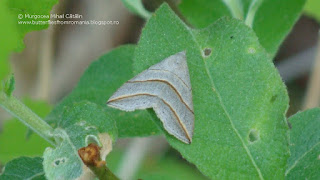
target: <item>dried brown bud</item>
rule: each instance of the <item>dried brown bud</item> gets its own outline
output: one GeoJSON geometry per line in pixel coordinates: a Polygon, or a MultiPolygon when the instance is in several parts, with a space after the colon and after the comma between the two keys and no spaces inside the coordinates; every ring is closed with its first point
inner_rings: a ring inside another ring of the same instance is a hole
{"type": "Polygon", "coordinates": [[[91,143],[86,147],[80,148],[78,151],[78,153],[84,164],[88,166],[102,167],[103,166],[107,163],[106,162],[101,160],[100,155],[100,147],[97,145],[93,143],[91,143]]]}

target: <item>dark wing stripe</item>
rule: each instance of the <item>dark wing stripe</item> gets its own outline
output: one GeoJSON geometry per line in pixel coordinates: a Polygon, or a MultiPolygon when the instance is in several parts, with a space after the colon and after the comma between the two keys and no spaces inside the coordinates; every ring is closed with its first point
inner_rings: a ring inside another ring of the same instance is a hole
{"type": "Polygon", "coordinates": [[[149,69],[147,70],[158,71],[167,72],[172,74],[180,80],[187,88],[191,89],[181,78],[174,73],[170,71],[161,69],[149,69]]]}
{"type": "Polygon", "coordinates": [[[151,80],[146,80],[138,81],[140,80],[133,81],[129,81],[126,83],[133,83],[142,82],[140,83],[147,82],[161,82],[166,84],[170,86],[175,92],[178,96],[180,100],[187,108],[192,114],[194,114],[193,110],[190,108],[182,98],[181,94],[178,91],[171,83],[165,80],[157,79],[149,79],[151,80]]]}
{"type": "Polygon", "coordinates": [[[187,131],[185,126],[182,122],[174,109],[163,99],[157,96],[151,94],[143,93],[139,93],[141,94],[137,94],[121,96],[120,97],[109,100],[107,103],[109,103],[123,99],[129,98],[137,96],[144,96],[142,95],[156,97],[162,100],[163,103],[167,105],[175,116],[179,124],[182,128],[185,134],[189,141],[190,142],[191,142],[191,138],[187,131]]]}

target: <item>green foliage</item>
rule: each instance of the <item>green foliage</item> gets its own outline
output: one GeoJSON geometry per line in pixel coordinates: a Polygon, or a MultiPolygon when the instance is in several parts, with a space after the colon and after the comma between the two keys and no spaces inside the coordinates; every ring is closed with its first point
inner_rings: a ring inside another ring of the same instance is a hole
{"type": "Polygon", "coordinates": [[[36,30],[40,30],[44,29],[48,27],[48,25],[38,25],[35,23],[42,21],[48,21],[50,18],[34,19],[24,18],[26,14],[35,15],[43,15],[50,16],[49,12],[55,3],[59,2],[56,0],[2,0],[0,3],[0,21],[2,25],[0,29],[0,42],[1,46],[0,51],[0,83],[10,72],[10,68],[9,63],[7,60],[10,54],[13,50],[20,51],[24,48],[23,39],[26,33],[36,30]],[[33,21],[34,24],[19,24],[18,21],[33,21]],[[22,14],[22,19],[18,18],[22,14]]]}
{"type": "Polygon", "coordinates": [[[54,5],[59,1],[57,0],[5,0],[6,5],[10,12],[14,18],[14,20],[10,22],[14,22],[15,25],[18,32],[19,43],[16,50],[21,51],[24,47],[23,43],[23,39],[26,33],[37,30],[41,30],[47,28],[49,24],[38,24],[42,22],[47,21],[48,21],[50,16],[50,12],[53,6],[54,5]],[[26,17],[29,15],[41,15],[45,17],[39,18],[32,18],[26,17]],[[25,22],[30,22],[30,20],[32,24],[19,24],[20,21],[25,22]]]}
{"type": "Polygon", "coordinates": [[[115,122],[109,114],[100,106],[90,102],[82,101],[84,102],[75,103],[70,107],[66,107],[60,118],[57,129],[55,130],[54,135],[57,139],[58,145],[55,149],[48,147],[44,153],[44,170],[48,179],[74,179],[79,177],[84,173],[83,168],[84,164],[78,155],[78,149],[86,146],[91,143],[95,143],[104,148],[111,148],[109,143],[104,143],[107,137],[100,138],[99,134],[107,133],[111,138],[112,143],[117,136],[117,130],[115,124],[115,122]]]}
{"type": "Polygon", "coordinates": [[[8,9],[6,8],[5,1],[0,1],[0,22],[3,24],[0,29],[0,35],[1,33],[0,40],[0,46],[1,44],[0,53],[0,82],[8,75],[10,71],[9,67],[9,63],[7,60],[8,57],[10,52],[15,49],[18,43],[18,34],[17,30],[16,25],[14,22],[14,18],[10,13],[8,9]]]}
{"type": "Polygon", "coordinates": [[[33,158],[27,157],[20,157],[18,158],[13,160],[6,164],[3,174],[0,175],[0,180],[27,180],[25,179],[32,180],[45,180],[42,164],[42,158],[38,157],[33,158]]]}
{"type": "Polygon", "coordinates": [[[91,64],[81,78],[77,86],[62,102],[58,104],[47,118],[49,122],[57,123],[56,121],[61,118],[61,114],[65,107],[73,107],[73,103],[85,100],[93,102],[104,107],[111,117],[116,120],[117,125],[119,132],[119,137],[147,136],[156,134],[160,134],[158,129],[146,111],[139,111],[127,113],[107,107],[106,103],[110,96],[125,82],[133,76],[132,69],[132,59],[134,51],[134,46],[128,45],[116,49],[108,53],[95,62],[91,64]]]}
{"type": "Polygon", "coordinates": [[[318,0],[307,0],[307,2],[304,9],[304,12],[308,15],[314,18],[319,22],[320,22],[320,1],[318,0]]]}
{"type": "Polygon", "coordinates": [[[291,124],[292,128],[290,131],[290,146],[291,156],[288,160],[288,168],[286,174],[288,179],[293,179],[291,180],[300,179],[319,179],[320,177],[319,171],[320,163],[320,130],[320,108],[316,108],[298,113],[288,119],[291,124]]]}
{"type": "Polygon", "coordinates": [[[245,0],[237,0],[233,1],[227,0],[199,0],[195,1],[191,0],[183,0],[179,7],[182,13],[191,24],[198,28],[203,28],[214,22],[218,19],[224,16],[232,16],[236,18],[244,20],[248,26],[251,26],[257,35],[261,44],[271,56],[274,56],[282,42],[293,26],[300,14],[306,0],[251,0],[253,1],[245,0]],[[241,13],[234,13],[239,12],[241,13]]]}
{"type": "Polygon", "coordinates": [[[134,65],[135,75],[154,64],[175,53],[186,50],[192,87],[195,118],[194,134],[192,143],[188,145],[167,134],[166,136],[170,144],[180,152],[184,158],[197,166],[199,170],[209,177],[215,179],[227,178],[232,179],[245,179],[260,178],[283,179],[288,153],[287,133],[288,129],[284,116],[288,105],[288,96],[284,85],[277,71],[265,51],[259,44],[258,39],[253,31],[240,21],[229,18],[220,19],[206,29],[200,30],[191,30],[171,11],[167,5],[163,5],[150,19],[144,29],[135,52],[134,65]],[[211,49],[211,54],[207,57],[202,51],[207,48],[211,49]]]}
{"type": "MultiPolygon", "coordinates": [[[[43,152],[45,148],[50,145],[46,141],[36,134],[32,134],[27,140],[25,136],[28,130],[28,128],[17,119],[5,121],[2,128],[4,130],[0,134],[0,163],[5,163],[14,158],[21,156],[40,156],[43,152]]],[[[41,101],[37,101],[29,99],[23,99],[24,103],[40,117],[44,117],[50,112],[51,108],[46,102],[41,101]]]]}

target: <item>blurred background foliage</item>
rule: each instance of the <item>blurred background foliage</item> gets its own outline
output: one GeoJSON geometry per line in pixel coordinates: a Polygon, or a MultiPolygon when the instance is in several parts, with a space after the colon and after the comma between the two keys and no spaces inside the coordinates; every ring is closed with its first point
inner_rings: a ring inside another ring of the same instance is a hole
{"type": "MultiPolygon", "coordinates": [[[[55,5],[51,13],[63,14],[70,13],[83,15],[84,19],[91,20],[112,20],[119,21],[120,25],[94,26],[72,25],[62,25],[50,26],[47,30],[27,32],[31,29],[20,30],[9,20],[16,17],[6,11],[3,5],[6,1],[0,1],[0,21],[9,24],[0,29],[0,33],[5,35],[1,41],[7,45],[1,46],[0,55],[0,80],[9,72],[6,57],[10,56],[11,71],[15,74],[16,82],[15,96],[26,97],[24,102],[41,117],[45,117],[50,111],[52,105],[58,102],[74,88],[83,72],[91,62],[97,59],[103,54],[122,44],[134,43],[138,41],[145,20],[129,12],[120,0],[97,0],[93,3],[85,0],[60,0],[58,5],[55,5]],[[22,52],[9,54],[12,50],[19,50],[22,52]],[[24,45],[20,42],[24,36],[24,45]]],[[[320,0],[308,0],[304,12],[278,51],[274,62],[287,86],[290,98],[290,108],[288,112],[289,116],[305,108],[305,97],[308,91],[310,76],[314,67],[318,45],[320,14],[320,0]]],[[[169,146],[163,137],[148,138],[122,139],[117,142],[114,151],[107,157],[107,163],[113,171],[119,174],[123,174],[123,161],[129,156],[136,153],[136,158],[142,159],[132,170],[137,171],[131,176],[149,179],[206,179],[195,167],[187,162],[174,150],[169,146]],[[145,146],[145,141],[152,141],[145,146]],[[140,140],[139,146],[134,146],[140,140]]],[[[18,121],[12,118],[2,110],[0,110],[0,167],[13,158],[20,156],[40,156],[48,144],[35,134],[28,134],[28,129],[18,121]]],[[[143,3],[147,10],[154,11],[164,0],[144,0],[143,3]]],[[[165,0],[179,14],[178,5],[180,0],[165,0]]],[[[52,6],[57,1],[51,1],[47,6],[52,6]]],[[[47,7],[42,13],[48,13],[47,7]]],[[[47,27],[38,27],[39,30],[47,27]]],[[[148,12],[143,15],[148,16],[148,12]]]]}

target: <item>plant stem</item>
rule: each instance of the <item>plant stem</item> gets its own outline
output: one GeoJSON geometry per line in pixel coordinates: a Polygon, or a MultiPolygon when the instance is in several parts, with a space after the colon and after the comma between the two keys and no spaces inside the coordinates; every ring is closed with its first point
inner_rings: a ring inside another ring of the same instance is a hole
{"type": "Polygon", "coordinates": [[[262,0],[254,0],[250,5],[249,10],[246,17],[245,22],[245,24],[249,26],[250,27],[252,27],[254,18],[256,13],[258,9],[262,3],[262,0]]]}
{"type": "Polygon", "coordinates": [[[0,106],[2,107],[9,112],[23,123],[50,143],[55,146],[55,142],[53,137],[52,136],[53,128],[27,107],[21,102],[13,96],[9,96],[2,91],[0,91],[0,106]]]}
{"type": "Polygon", "coordinates": [[[91,170],[96,176],[99,180],[119,180],[119,178],[114,175],[108,168],[109,167],[104,166],[102,167],[88,166],[91,170]]]}
{"type": "Polygon", "coordinates": [[[244,18],[242,7],[242,4],[240,0],[223,0],[223,1],[227,6],[231,12],[233,17],[238,19],[243,20],[244,18]]]}

